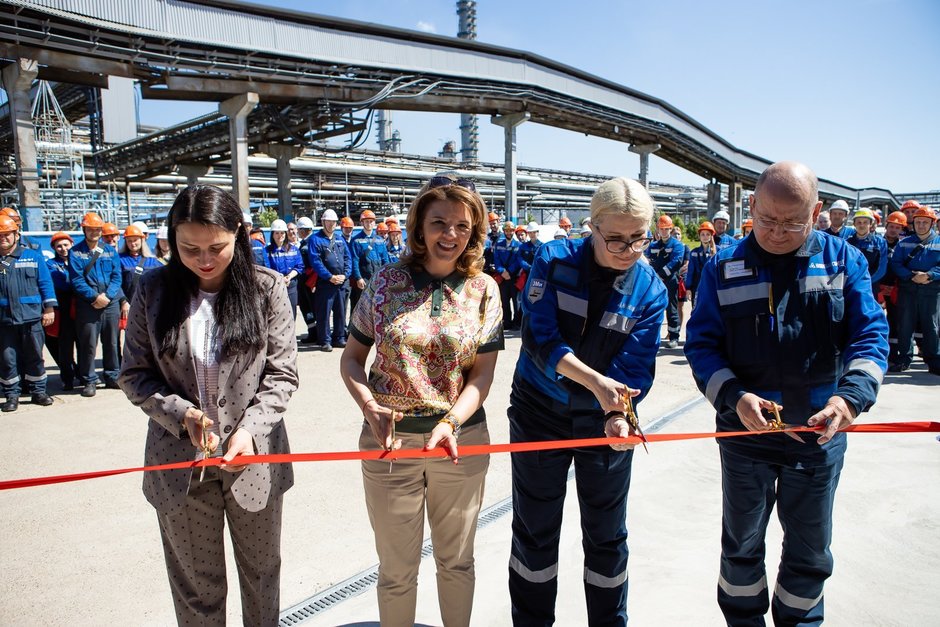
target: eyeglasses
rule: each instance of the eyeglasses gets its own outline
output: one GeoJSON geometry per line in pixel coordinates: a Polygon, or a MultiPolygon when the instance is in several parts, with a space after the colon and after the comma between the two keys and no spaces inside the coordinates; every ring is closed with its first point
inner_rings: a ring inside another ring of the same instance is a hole
{"type": "Polygon", "coordinates": [[[625,241],[617,239],[608,239],[602,234],[599,228],[595,225],[594,230],[601,238],[605,243],[607,251],[614,254],[621,254],[629,248],[636,253],[640,253],[646,250],[650,246],[652,239],[647,237],[639,238],[629,241],[625,241]]]}
{"type": "Polygon", "coordinates": [[[428,182],[426,186],[428,190],[451,185],[456,185],[472,192],[477,191],[473,181],[468,179],[455,177],[448,175],[439,175],[431,178],[428,182]]]}
{"type": "Polygon", "coordinates": [[[781,222],[758,217],[754,217],[754,224],[762,229],[773,230],[778,226],[782,228],[785,232],[796,233],[800,233],[804,232],[811,225],[803,223],[781,222]]]}

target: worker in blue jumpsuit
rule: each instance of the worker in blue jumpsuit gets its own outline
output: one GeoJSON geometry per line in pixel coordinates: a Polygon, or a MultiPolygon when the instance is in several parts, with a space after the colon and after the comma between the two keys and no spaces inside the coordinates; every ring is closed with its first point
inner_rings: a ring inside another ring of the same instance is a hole
{"type": "Polygon", "coordinates": [[[869,209],[859,209],[853,217],[854,233],[847,238],[847,242],[857,248],[863,255],[867,262],[873,293],[877,295],[880,290],[880,281],[885,276],[888,260],[887,243],[883,237],[875,233],[875,220],[874,215],[869,209]]]}
{"type": "Polygon", "coordinates": [[[913,357],[912,337],[917,327],[922,332],[921,351],[930,373],[940,375],[940,279],[940,236],[931,229],[938,218],[930,207],[921,207],[913,213],[914,234],[901,240],[897,245],[890,260],[891,269],[899,281],[897,309],[898,318],[898,362],[891,365],[891,372],[901,372],[908,369],[913,357]]]}
{"type": "Polygon", "coordinates": [[[829,234],[842,239],[847,239],[855,234],[855,229],[851,226],[845,224],[848,216],[849,206],[845,200],[838,199],[829,207],[830,227],[824,231],[829,234]]]}
{"type": "Polygon", "coordinates": [[[70,249],[69,276],[76,304],[76,326],[78,362],[78,376],[83,386],[82,397],[95,396],[98,377],[95,370],[95,357],[100,336],[102,346],[104,386],[113,389],[119,389],[117,382],[120,366],[118,351],[120,301],[123,297],[121,286],[121,264],[116,250],[101,240],[103,221],[96,213],[85,213],[81,225],[86,239],[70,249]]]}
{"type": "Polygon", "coordinates": [[[738,242],[729,230],[730,222],[730,214],[724,210],[719,210],[712,216],[712,223],[715,229],[714,240],[717,250],[722,250],[726,248],[735,246],[738,242]]]}
{"type": "Polygon", "coordinates": [[[679,271],[684,262],[685,247],[672,236],[673,221],[667,215],[661,215],[657,222],[657,229],[659,238],[650,245],[646,253],[652,267],[665,286],[668,294],[668,306],[666,314],[668,338],[665,347],[672,349],[677,348],[680,331],[680,322],[678,304],[679,271]]]}
{"type": "Polygon", "coordinates": [[[42,328],[52,323],[54,318],[54,309],[57,305],[53,284],[43,256],[39,251],[26,248],[18,243],[18,226],[12,218],[2,214],[0,218],[0,375],[5,401],[0,407],[4,413],[17,410],[22,386],[18,369],[18,359],[21,364],[33,404],[48,406],[54,402],[46,392],[47,378],[43,361],[44,332],[42,328]]]}
{"type": "MultiPolygon", "coordinates": [[[[650,240],[647,233],[654,206],[643,185],[622,177],[601,184],[591,203],[593,234],[585,239],[558,239],[538,247],[523,296],[522,347],[515,371],[508,413],[512,443],[630,435],[624,412],[626,395],[637,405],[651,388],[667,293],[648,264],[639,261],[650,240]]],[[[512,453],[513,536],[508,576],[514,625],[553,625],[557,591],[558,549],[568,471],[573,461],[580,509],[584,556],[584,585],[589,625],[626,625],[627,549],[626,507],[631,475],[632,445],[619,443],[613,446],[517,453],[512,453]]]]}
{"type": "Polygon", "coordinates": [[[796,434],[792,432],[719,439],[723,499],[721,555],[717,597],[727,625],[762,625],[769,606],[776,625],[820,625],[824,617],[823,584],[832,572],[832,511],[846,446],[846,434],[837,432],[873,405],[887,366],[887,324],[870,288],[866,259],[845,241],[811,229],[820,210],[815,174],[805,165],[789,161],[771,165],[759,178],[750,202],[755,230],[736,247],[722,251],[704,269],[697,291],[697,303],[688,325],[685,349],[697,385],[717,411],[717,431],[765,431],[773,429],[770,419],[776,403],[782,423],[824,427],[823,433],[796,434]],[[764,563],[766,528],[775,504],[784,532],[782,553],[771,605],[764,563]]]}
{"type": "Polygon", "coordinates": [[[516,276],[513,271],[516,267],[516,258],[519,248],[519,243],[514,236],[515,225],[510,220],[503,224],[503,235],[499,237],[493,246],[493,252],[494,278],[498,284],[500,293],[503,315],[503,329],[510,330],[517,328],[514,324],[514,310],[516,306],[514,299],[516,289],[514,284],[516,276]]]}
{"type": "Polygon", "coordinates": [[[360,222],[362,230],[351,238],[350,243],[352,265],[350,282],[352,290],[350,312],[354,310],[362,293],[374,274],[383,266],[391,262],[385,239],[375,231],[376,219],[374,212],[365,209],[360,216],[360,222]]]}
{"type": "Polygon", "coordinates": [[[714,238],[716,231],[714,225],[708,221],[701,222],[698,232],[700,245],[690,251],[689,258],[689,264],[686,276],[686,288],[690,292],[693,309],[695,304],[695,292],[703,270],[706,263],[716,254],[717,250],[716,244],[714,238]]]}
{"type": "Polygon", "coordinates": [[[310,236],[308,243],[308,258],[317,276],[317,284],[314,300],[318,346],[321,351],[330,352],[334,347],[341,348],[345,346],[347,337],[345,303],[352,266],[350,250],[341,233],[335,229],[339,218],[333,209],[328,209],[321,216],[322,229],[310,236]]]}

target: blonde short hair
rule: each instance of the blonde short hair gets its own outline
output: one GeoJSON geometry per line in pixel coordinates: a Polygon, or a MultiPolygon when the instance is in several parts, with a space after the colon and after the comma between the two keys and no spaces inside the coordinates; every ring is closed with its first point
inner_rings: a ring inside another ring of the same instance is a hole
{"type": "Polygon", "coordinates": [[[635,180],[624,177],[617,177],[601,184],[592,196],[590,207],[592,223],[601,223],[606,215],[628,215],[642,220],[649,226],[653,218],[654,212],[654,204],[652,199],[644,186],[635,180]]]}

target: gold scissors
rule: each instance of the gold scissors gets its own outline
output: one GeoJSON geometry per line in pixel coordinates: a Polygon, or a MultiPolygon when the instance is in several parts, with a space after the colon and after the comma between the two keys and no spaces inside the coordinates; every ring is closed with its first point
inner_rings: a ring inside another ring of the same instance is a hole
{"type": "Polygon", "coordinates": [[[774,402],[771,410],[773,414],[773,418],[767,420],[770,430],[784,432],[789,436],[802,444],[803,440],[796,434],[789,431],[797,426],[789,424],[782,421],[780,414],[782,407],[774,402]]]}
{"type": "MultiPolygon", "coordinates": [[[[390,418],[390,445],[387,451],[390,452],[394,449],[394,445],[396,437],[396,430],[395,411],[392,411],[390,418]]],[[[393,466],[394,459],[389,458],[389,474],[391,474],[393,466]]]]}
{"type": "MultiPolygon", "coordinates": [[[[201,432],[201,447],[203,455],[203,460],[204,462],[210,458],[211,452],[209,447],[210,443],[210,438],[207,430],[208,426],[205,414],[204,412],[200,418],[201,432]]],[[[204,481],[206,466],[203,464],[200,474],[200,482],[204,481]]]]}
{"type": "Polygon", "coordinates": [[[640,426],[632,401],[632,397],[628,395],[622,395],[622,399],[624,406],[624,414],[628,422],[637,435],[639,436],[644,448],[648,455],[647,439],[640,426]]]}

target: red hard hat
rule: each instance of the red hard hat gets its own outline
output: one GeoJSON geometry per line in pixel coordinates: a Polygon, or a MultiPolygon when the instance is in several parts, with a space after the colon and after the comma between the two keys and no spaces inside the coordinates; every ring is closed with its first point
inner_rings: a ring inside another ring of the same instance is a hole
{"type": "Polygon", "coordinates": [[[710,221],[703,221],[699,227],[698,231],[710,231],[713,235],[716,233],[716,229],[710,221]]]}
{"type": "Polygon", "coordinates": [[[564,227],[571,227],[572,223],[569,218],[565,217],[562,217],[559,221],[559,226],[564,227]]]}
{"type": "Polygon", "coordinates": [[[18,227],[16,223],[12,218],[5,214],[0,215],[0,233],[15,233],[18,231],[18,227]]]}
{"type": "Polygon", "coordinates": [[[81,223],[81,227],[84,228],[88,227],[91,228],[103,228],[105,224],[104,222],[98,214],[93,212],[89,212],[84,215],[81,223]]]}
{"type": "Polygon", "coordinates": [[[360,215],[360,221],[367,219],[376,219],[375,213],[373,211],[369,210],[364,210],[360,215]]]}
{"type": "Polygon", "coordinates": [[[105,236],[118,235],[120,234],[119,230],[115,224],[108,222],[103,225],[102,230],[102,235],[105,236]]]}
{"type": "Polygon", "coordinates": [[[54,246],[57,242],[61,240],[66,239],[74,243],[73,238],[69,234],[62,231],[59,231],[54,234],[51,239],[51,245],[54,246]]]}
{"type": "Polygon", "coordinates": [[[928,206],[921,206],[913,213],[913,218],[921,218],[923,217],[930,218],[933,223],[937,218],[932,208],[928,206]]]}
{"type": "Polygon", "coordinates": [[[911,209],[918,209],[922,206],[915,200],[911,199],[903,203],[900,209],[902,210],[911,209]]]}
{"type": "Polygon", "coordinates": [[[658,218],[657,224],[657,228],[672,228],[674,225],[672,220],[668,215],[663,215],[658,218]]]}
{"type": "Polygon", "coordinates": [[[907,217],[902,211],[896,211],[889,214],[885,224],[897,224],[903,227],[907,227],[907,217]]]}

